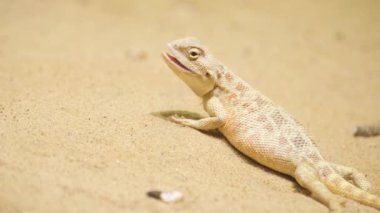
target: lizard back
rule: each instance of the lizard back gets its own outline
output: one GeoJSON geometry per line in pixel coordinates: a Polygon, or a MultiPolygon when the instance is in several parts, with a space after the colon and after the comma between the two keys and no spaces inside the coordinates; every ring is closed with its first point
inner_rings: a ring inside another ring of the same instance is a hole
{"type": "MultiPolygon", "coordinates": [[[[226,123],[219,129],[231,143],[235,147],[246,155],[265,165],[287,174],[293,174],[296,167],[301,161],[322,161],[322,157],[316,148],[311,138],[304,128],[289,114],[281,107],[276,105],[268,98],[258,91],[253,89],[245,82],[237,76],[229,72],[221,77],[219,84],[213,92],[215,96],[219,98],[226,111],[226,123]]],[[[206,108],[207,111],[211,110],[206,108]]]]}

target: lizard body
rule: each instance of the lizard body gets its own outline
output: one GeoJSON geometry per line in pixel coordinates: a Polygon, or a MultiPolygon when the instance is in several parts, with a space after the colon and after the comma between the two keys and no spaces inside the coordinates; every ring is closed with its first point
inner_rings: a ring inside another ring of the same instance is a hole
{"type": "Polygon", "coordinates": [[[185,38],[170,42],[168,46],[171,53],[163,52],[162,56],[167,64],[203,101],[204,108],[210,116],[199,120],[173,117],[174,122],[200,130],[207,130],[218,129],[234,147],[249,157],[260,163],[277,171],[294,177],[299,184],[310,191],[318,201],[324,204],[332,211],[340,211],[341,206],[333,193],[352,199],[369,206],[380,209],[380,198],[368,192],[370,185],[363,174],[352,168],[328,162],[321,155],[316,147],[310,134],[289,114],[282,108],[258,91],[254,89],[219,61],[195,38],[185,38]],[[346,180],[352,180],[352,184],[346,180]]]}

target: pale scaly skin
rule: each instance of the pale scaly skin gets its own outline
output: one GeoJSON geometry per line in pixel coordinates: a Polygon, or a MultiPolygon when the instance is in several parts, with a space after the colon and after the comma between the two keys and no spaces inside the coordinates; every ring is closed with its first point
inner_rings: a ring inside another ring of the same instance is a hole
{"type": "Polygon", "coordinates": [[[174,122],[200,130],[207,130],[218,129],[236,149],[258,162],[273,169],[294,177],[299,184],[310,191],[317,200],[324,204],[332,211],[339,211],[342,207],[333,193],[352,199],[369,206],[380,209],[380,198],[367,192],[370,185],[363,174],[352,168],[330,163],[323,158],[314,144],[313,139],[297,121],[282,108],[274,103],[268,98],[250,86],[220,62],[195,38],[185,38],[170,42],[168,46],[171,53],[163,52],[162,56],[167,64],[197,95],[203,99],[203,104],[210,117],[197,120],[173,117],[174,122]],[[346,180],[351,180],[354,184],[350,183],[346,180]]]}

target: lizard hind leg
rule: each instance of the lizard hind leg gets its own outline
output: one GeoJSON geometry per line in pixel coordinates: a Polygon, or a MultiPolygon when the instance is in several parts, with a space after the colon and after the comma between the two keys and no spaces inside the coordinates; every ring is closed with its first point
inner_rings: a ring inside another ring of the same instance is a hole
{"type": "Polygon", "coordinates": [[[307,189],[312,193],[313,197],[329,208],[330,212],[340,212],[341,208],[341,206],[334,194],[320,181],[315,169],[309,165],[305,163],[303,163],[298,166],[297,167],[294,176],[298,183],[303,187],[307,189]]]}
{"type": "Polygon", "coordinates": [[[322,165],[317,169],[318,173],[317,174],[319,177],[320,181],[324,183],[327,188],[332,192],[336,194],[356,201],[365,205],[373,207],[380,210],[380,197],[376,196],[352,184],[345,179],[339,174],[338,174],[330,164],[326,162],[326,164],[322,165]]]}
{"type": "Polygon", "coordinates": [[[370,189],[371,185],[370,183],[365,176],[365,175],[359,172],[355,169],[353,168],[340,165],[332,163],[330,163],[330,166],[340,175],[344,178],[344,179],[353,181],[354,184],[361,189],[365,191],[367,191],[370,189]]]}

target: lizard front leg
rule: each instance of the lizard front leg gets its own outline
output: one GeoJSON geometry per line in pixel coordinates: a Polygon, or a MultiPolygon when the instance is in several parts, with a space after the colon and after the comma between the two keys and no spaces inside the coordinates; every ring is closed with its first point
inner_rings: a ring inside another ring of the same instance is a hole
{"type": "Polygon", "coordinates": [[[220,102],[218,98],[214,97],[212,97],[206,100],[205,101],[205,105],[204,105],[206,110],[211,116],[212,117],[203,118],[198,120],[183,118],[181,118],[174,116],[171,119],[176,123],[186,126],[194,128],[200,130],[211,130],[216,129],[220,127],[224,124],[225,111],[223,106],[220,102]]]}
{"type": "Polygon", "coordinates": [[[171,119],[176,123],[186,126],[201,130],[210,130],[219,128],[223,123],[219,118],[215,117],[210,117],[204,118],[197,120],[182,118],[177,117],[173,116],[171,119]]]}

